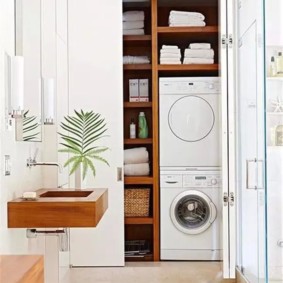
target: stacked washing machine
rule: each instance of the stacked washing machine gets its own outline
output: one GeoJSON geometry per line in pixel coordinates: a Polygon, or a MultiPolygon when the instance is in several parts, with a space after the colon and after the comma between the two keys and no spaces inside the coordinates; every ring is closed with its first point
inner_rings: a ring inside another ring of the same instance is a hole
{"type": "Polygon", "coordinates": [[[160,232],[161,242],[161,259],[166,260],[220,260],[222,252],[221,197],[221,166],[220,111],[220,82],[218,77],[183,77],[181,78],[160,78],[159,84],[160,146],[160,202],[161,228],[160,232]]]}

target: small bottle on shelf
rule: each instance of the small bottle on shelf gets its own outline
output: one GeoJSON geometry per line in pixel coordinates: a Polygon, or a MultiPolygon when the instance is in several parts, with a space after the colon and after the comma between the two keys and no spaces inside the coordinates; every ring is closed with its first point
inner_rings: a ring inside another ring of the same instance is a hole
{"type": "Polygon", "coordinates": [[[144,112],[140,112],[139,115],[139,128],[138,137],[141,138],[148,138],[148,128],[146,119],[145,114],[144,112]]]}
{"type": "Polygon", "coordinates": [[[277,75],[282,76],[283,76],[283,59],[282,52],[278,52],[278,56],[276,58],[276,69],[277,75]]]}
{"type": "Polygon", "coordinates": [[[277,73],[276,68],[275,59],[273,55],[271,58],[271,60],[269,68],[269,76],[271,77],[276,76],[277,73]]]}
{"type": "Polygon", "coordinates": [[[136,123],[135,125],[134,120],[132,117],[130,127],[130,139],[135,139],[136,137],[136,123]]]}

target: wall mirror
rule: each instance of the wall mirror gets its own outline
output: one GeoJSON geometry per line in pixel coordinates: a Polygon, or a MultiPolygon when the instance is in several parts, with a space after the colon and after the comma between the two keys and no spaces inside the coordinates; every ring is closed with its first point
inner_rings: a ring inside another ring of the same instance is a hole
{"type": "Polygon", "coordinates": [[[15,56],[24,56],[24,114],[21,122],[17,124],[17,132],[22,131],[22,134],[16,134],[16,140],[21,141],[36,141],[38,142],[42,140],[42,71],[41,64],[42,60],[41,43],[41,1],[35,0],[15,0],[15,56]]]}

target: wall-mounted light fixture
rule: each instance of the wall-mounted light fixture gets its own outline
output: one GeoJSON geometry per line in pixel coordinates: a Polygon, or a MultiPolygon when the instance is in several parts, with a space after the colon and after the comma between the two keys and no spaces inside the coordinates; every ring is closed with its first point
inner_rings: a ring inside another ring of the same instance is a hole
{"type": "Polygon", "coordinates": [[[23,116],[24,108],[24,57],[22,56],[12,56],[14,57],[10,57],[9,67],[10,71],[9,80],[9,95],[8,93],[9,99],[8,97],[9,101],[8,111],[11,116],[15,118],[16,117],[21,117],[23,116]]]}
{"type": "Polygon", "coordinates": [[[43,80],[42,78],[43,84],[43,120],[45,125],[50,125],[54,124],[54,120],[55,114],[54,116],[55,110],[55,88],[54,79],[52,78],[44,78],[43,80]]]}

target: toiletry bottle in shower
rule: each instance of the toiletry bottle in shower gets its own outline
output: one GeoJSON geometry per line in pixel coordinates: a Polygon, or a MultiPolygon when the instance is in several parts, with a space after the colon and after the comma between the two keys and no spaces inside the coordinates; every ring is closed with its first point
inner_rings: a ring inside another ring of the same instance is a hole
{"type": "Polygon", "coordinates": [[[276,134],[275,132],[276,138],[276,146],[283,146],[283,125],[278,125],[276,128],[276,134]]]}
{"type": "Polygon", "coordinates": [[[148,128],[146,119],[145,114],[144,112],[140,112],[139,115],[139,121],[138,125],[139,127],[138,137],[141,138],[147,138],[148,136],[148,128]]]}
{"type": "Polygon", "coordinates": [[[136,123],[135,125],[134,120],[132,117],[130,127],[130,139],[135,139],[136,137],[136,123]]]}
{"type": "Polygon", "coordinates": [[[276,68],[275,59],[273,55],[271,58],[271,60],[269,68],[269,76],[276,76],[277,73],[276,68]]]}
{"type": "Polygon", "coordinates": [[[277,75],[282,76],[283,76],[283,59],[282,52],[278,52],[278,56],[276,58],[276,67],[277,75]]]}

